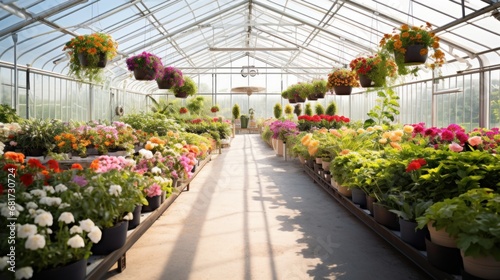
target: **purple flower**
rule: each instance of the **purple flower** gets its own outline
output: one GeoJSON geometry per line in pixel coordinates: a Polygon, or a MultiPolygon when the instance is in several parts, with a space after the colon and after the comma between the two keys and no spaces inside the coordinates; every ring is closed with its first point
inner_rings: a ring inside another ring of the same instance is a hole
{"type": "Polygon", "coordinates": [[[75,175],[72,180],[75,183],[82,187],[87,185],[88,183],[88,181],[84,178],[86,177],[75,175]]]}

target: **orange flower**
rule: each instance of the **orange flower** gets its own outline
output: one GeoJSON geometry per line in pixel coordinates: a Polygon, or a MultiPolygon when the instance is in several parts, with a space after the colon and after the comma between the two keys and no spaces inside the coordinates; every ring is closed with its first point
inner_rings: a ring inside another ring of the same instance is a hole
{"type": "Polygon", "coordinates": [[[71,169],[83,170],[82,164],[81,166],[79,163],[74,163],[71,165],[71,169]]]}
{"type": "Polygon", "coordinates": [[[420,51],[420,55],[423,56],[427,55],[428,51],[428,49],[426,48],[422,48],[420,51]]]}
{"type": "Polygon", "coordinates": [[[89,167],[94,170],[97,170],[99,167],[99,161],[98,159],[94,159],[91,163],[89,167]]]}
{"type": "Polygon", "coordinates": [[[4,153],[4,158],[6,159],[10,159],[16,162],[23,163],[24,163],[25,158],[24,154],[21,153],[17,153],[9,151],[4,153]]]}

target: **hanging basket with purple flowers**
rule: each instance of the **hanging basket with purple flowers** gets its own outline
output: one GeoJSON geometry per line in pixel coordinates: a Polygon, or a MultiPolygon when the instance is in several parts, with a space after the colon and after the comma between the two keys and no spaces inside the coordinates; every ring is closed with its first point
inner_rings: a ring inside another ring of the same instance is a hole
{"type": "Polygon", "coordinates": [[[175,87],[180,87],[184,85],[184,80],[182,72],[178,69],[174,67],[170,66],[168,66],[161,69],[157,78],[156,79],[159,89],[169,89],[172,87],[177,86],[175,87]]]}
{"type": "Polygon", "coordinates": [[[153,80],[157,78],[163,66],[161,59],[157,56],[153,54],[146,52],[141,53],[141,54],[131,57],[126,60],[128,70],[129,70],[134,72],[134,76],[136,80],[153,80]]]}

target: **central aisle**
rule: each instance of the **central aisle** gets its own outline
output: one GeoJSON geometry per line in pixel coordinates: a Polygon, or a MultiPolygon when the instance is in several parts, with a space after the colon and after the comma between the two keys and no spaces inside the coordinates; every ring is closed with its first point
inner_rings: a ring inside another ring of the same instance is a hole
{"type": "Polygon", "coordinates": [[[233,140],[230,147],[214,157],[192,182],[190,191],[183,193],[127,253],[127,267],[124,272],[110,277],[117,280],[126,279],[218,279],[354,279],[429,279],[424,274],[407,261],[338,204],[309,178],[303,171],[297,160],[287,162],[281,157],[277,157],[269,146],[261,140],[259,135],[237,135],[233,140]]]}

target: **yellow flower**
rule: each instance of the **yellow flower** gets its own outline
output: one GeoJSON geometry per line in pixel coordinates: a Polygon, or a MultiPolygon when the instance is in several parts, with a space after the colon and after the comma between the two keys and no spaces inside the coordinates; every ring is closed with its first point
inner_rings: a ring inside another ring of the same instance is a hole
{"type": "Polygon", "coordinates": [[[405,125],[403,128],[404,132],[408,133],[412,133],[414,129],[414,127],[409,125],[405,125]]]}
{"type": "Polygon", "coordinates": [[[308,152],[310,156],[314,156],[316,153],[318,149],[318,147],[316,146],[309,146],[308,148],[308,152]]]}
{"type": "Polygon", "coordinates": [[[401,150],[402,149],[400,145],[396,142],[391,142],[390,145],[394,148],[398,150],[401,150]]]}
{"type": "Polygon", "coordinates": [[[397,130],[393,132],[395,133],[394,134],[400,137],[404,135],[404,132],[401,130],[397,130]]]}
{"type": "Polygon", "coordinates": [[[371,132],[375,131],[375,128],[373,127],[368,127],[366,130],[367,132],[371,132]]]}
{"type": "Polygon", "coordinates": [[[380,138],[378,142],[381,144],[386,144],[387,142],[387,138],[381,138],[381,140],[380,138]]]}
{"type": "Polygon", "coordinates": [[[357,131],[358,134],[361,134],[366,132],[363,128],[359,128],[357,131]]]}
{"type": "Polygon", "coordinates": [[[312,134],[310,133],[309,133],[305,135],[301,138],[301,142],[304,146],[308,146],[309,143],[312,138],[312,134]]]}

